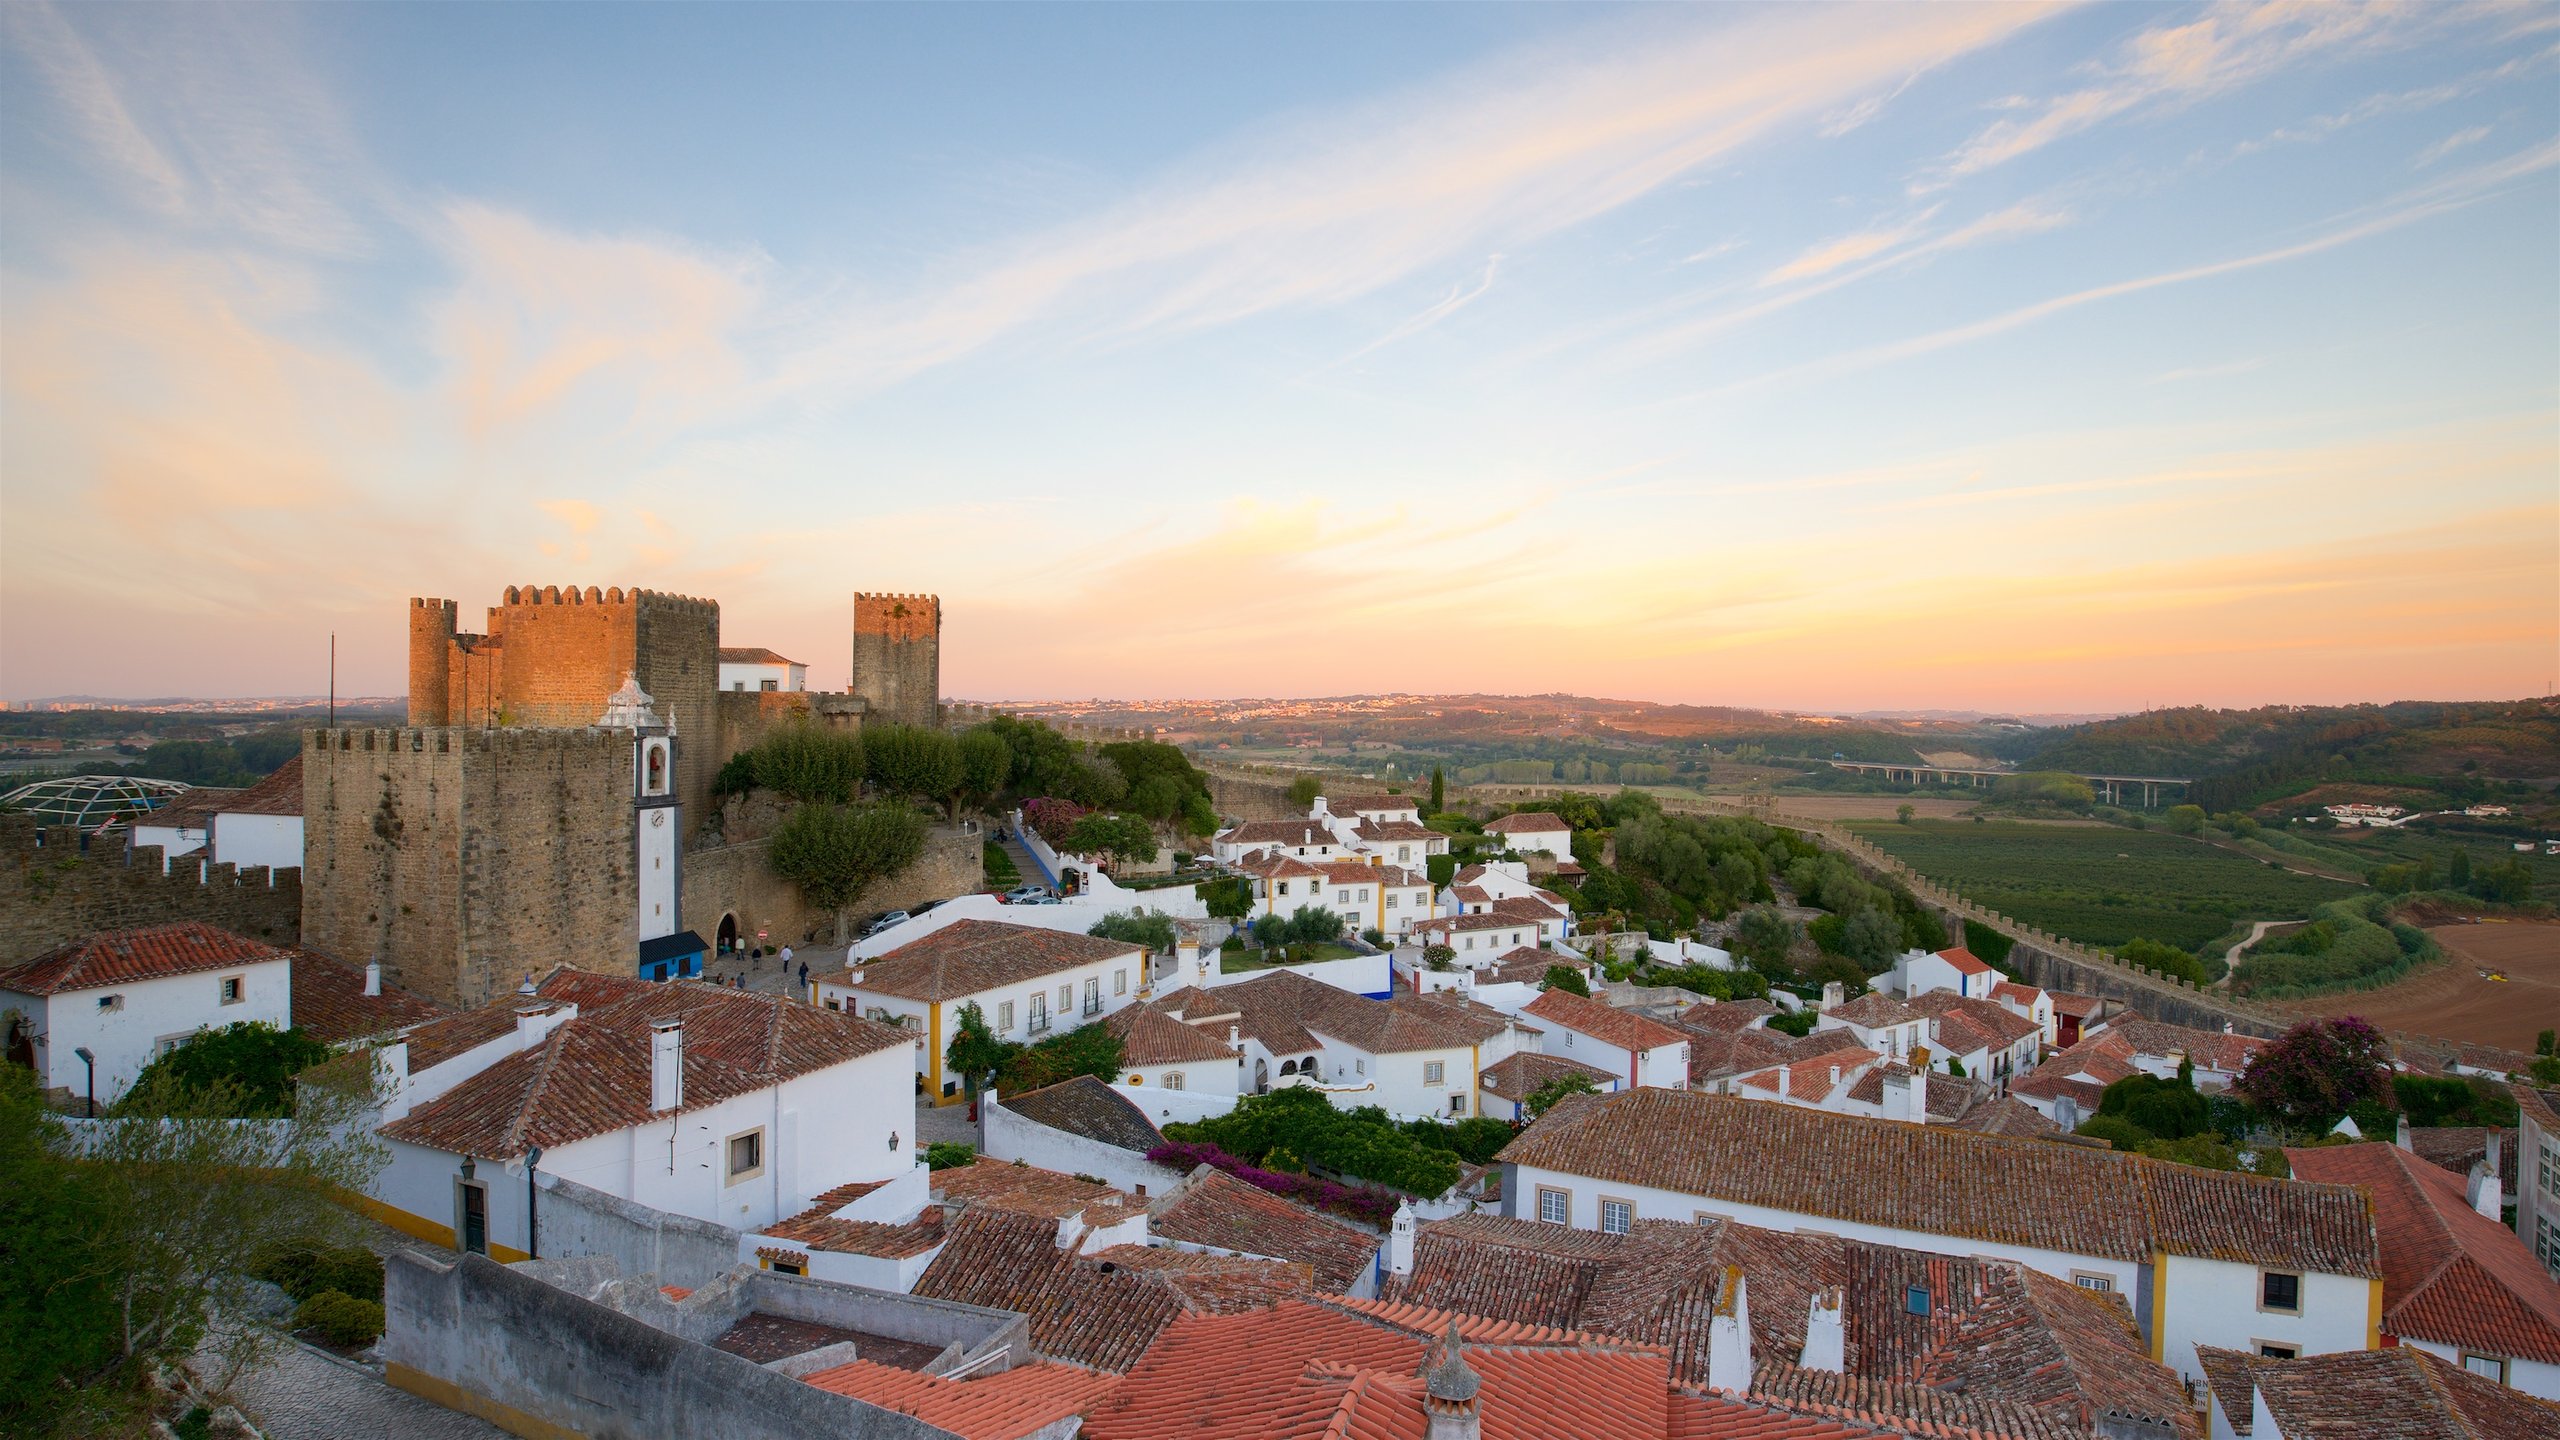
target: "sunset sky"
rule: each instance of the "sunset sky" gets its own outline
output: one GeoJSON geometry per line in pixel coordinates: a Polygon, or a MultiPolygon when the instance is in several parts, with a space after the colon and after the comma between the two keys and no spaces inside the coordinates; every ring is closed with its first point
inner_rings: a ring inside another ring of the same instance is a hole
{"type": "Polygon", "coordinates": [[[50,6],[0,6],[0,696],[316,693],[334,629],[342,694],[403,691],[406,596],[451,596],[473,622],[508,583],[635,585],[717,597],[728,643],[776,647],[842,686],[854,590],[939,592],[946,693],[961,699],[1540,690],[1743,706],[2067,710],[2550,693],[2560,658],[2560,8],[2544,5],[1557,7],[1524,6],[50,6]]]}

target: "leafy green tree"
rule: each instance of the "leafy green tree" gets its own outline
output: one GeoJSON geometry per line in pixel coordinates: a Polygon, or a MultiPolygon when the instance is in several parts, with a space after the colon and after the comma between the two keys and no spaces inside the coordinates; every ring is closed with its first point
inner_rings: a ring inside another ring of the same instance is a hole
{"type": "Polygon", "coordinates": [[[1541,986],[1542,990],[1561,990],[1588,998],[1591,992],[1587,980],[1579,969],[1571,965],[1559,963],[1549,966],[1541,986]]]}
{"type": "Polygon", "coordinates": [[[1291,781],[1287,791],[1289,802],[1294,809],[1304,811],[1311,808],[1313,801],[1323,792],[1322,782],[1313,776],[1301,776],[1291,781]]]}
{"type": "Polygon", "coordinates": [[[1896,814],[1898,822],[1906,826],[1913,824],[1916,816],[1916,806],[1908,802],[1897,805],[1896,814]]]}
{"type": "Polygon", "coordinates": [[[1571,1095],[1598,1093],[1596,1085],[1589,1076],[1573,1072],[1561,1075],[1541,1086],[1524,1099],[1523,1107],[1532,1122],[1539,1119],[1559,1102],[1571,1095]]]}
{"type": "Polygon", "coordinates": [[[1067,830],[1064,848],[1071,853],[1092,856],[1108,855],[1124,863],[1141,864],[1154,860],[1161,849],[1154,828],[1145,820],[1131,815],[1097,812],[1078,818],[1067,830]]]}
{"type": "Polygon", "coordinates": [[[2139,1074],[2113,1082],[2102,1093],[2098,1114],[2120,1117],[2155,1139],[2178,1140],[2208,1129],[2207,1104],[2191,1083],[2139,1074]]]}
{"type": "Polygon", "coordinates": [[[1248,1163],[1268,1168],[1285,1153],[1302,1167],[1358,1178],[1419,1196],[1442,1196],[1458,1182],[1460,1170],[1452,1151],[1417,1139],[1373,1105],[1340,1111],[1317,1089],[1290,1085],[1263,1095],[1242,1096],[1232,1111],[1195,1124],[1169,1123],[1162,1127],[1168,1140],[1190,1143],[1207,1142],[1248,1163]]]}
{"type": "Polygon", "coordinates": [[[1442,766],[1435,764],[1431,772],[1429,798],[1429,811],[1438,814],[1446,809],[1445,795],[1446,791],[1445,771],[1442,766]]]}
{"type": "Polygon", "coordinates": [[[941,803],[953,814],[966,781],[966,766],[958,739],[943,730],[919,726],[885,725],[866,730],[862,740],[870,782],[883,794],[941,803]]]}
{"type": "Polygon", "coordinates": [[[1847,916],[1843,925],[1838,953],[1867,967],[1869,973],[1892,962],[1902,949],[1904,930],[1902,920],[1885,911],[1867,907],[1847,916]]]}
{"type": "Polygon", "coordinates": [[[1240,876],[1223,876],[1201,883],[1195,889],[1210,917],[1239,922],[1251,911],[1254,899],[1250,880],[1240,876]]]}
{"type": "Polygon", "coordinates": [[[1731,938],[1733,952],[1764,973],[1788,974],[1789,955],[1803,934],[1802,926],[1771,906],[1756,906],[1741,913],[1735,923],[1731,938]]]}
{"type": "Polygon", "coordinates": [[[921,856],[926,836],[926,824],[913,808],[900,802],[852,807],[828,804],[807,804],[793,811],[776,831],[768,851],[768,864],[777,875],[796,884],[811,903],[834,914],[836,943],[849,942],[852,910],[865,889],[875,882],[905,870],[921,856]]]}
{"type": "Polygon", "coordinates": [[[926,1147],[926,1158],[930,1170],[939,1170],[970,1166],[977,1156],[975,1146],[965,1142],[935,1142],[926,1147]]]}
{"type": "Polygon", "coordinates": [[[2168,809],[2163,816],[2163,825],[2173,833],[2192,836],[2201,834],[2206,822],[2206,813],[2202,807],[2191,804],[2181,804],[2168,809]]]}
{"type": "Polygon", "coordinates": [[[2145,938],[2135,938],[2118,948],[2117,955],[2125,963],[2166,975],[2187,980],[2200,986],[2209,982],[2202,960],[2191,953],[2175,946],[2145,938]]]}
{"type": "Polygon", "coordinates": [[[2003,803],[2052,805],[2066,808],[2085,809],[2094,801],[2094,792],[2088,783],[2069,773],[2042,770],[2002,776],[1995,782],[1994,796],[2003,803]]]}
{"type": "Polygon", "coordinates": [[[164,1095],[156,1081],[164,1080],[186,1093],[206,1093],[227,1080],[238,1098],[240,1118],[285,1118],[293,1112],[297,1076],[332,1057],[331,1048],[297,1028],[281,1030],[261,1020],[200,1032],[150,1062],[111,1115],[150,1113],[128,1107],[133,1104],[148,1104],[164,1095]]]}
{"type": "Polygon", "coordinates": [[[1161,954],[1173,952],[1177,941],[1176,927],[1171,917],[1162,912],[1133,911],[1108,913],[1088,930],[1089,935],[1140,945],[1161,954]]]}
{"type": "Polygon", "coordinates": [[[1819,1018],[1817,1011],[1808,1008],[1802,1010],[1774,1015],[1766,1022],[1767,1028],[1798,1038],[1810,1034],[1819,1018]]]}
{"type": "Polygon", "coordinates": [[[1001,736],[988,727],[978,726],[964,732],[959,738],[963,793],[980,806],[990,803],[1005,790],[1011,767],[1011,753],[1001,736]]]}
{"type": "Polygon", "coordinates": [[[1346,925],[1340,913],[1314,905],[1306,905],[1298,908],[1288,919],[1286,937],[1289,943],[1301,945],[1337,943],[1345,933],[1346,925]]]}
{"type": "Polygon", "coordinates": [[[1101,1024],[1086,1024],[1054,1034],[1034,1045],[1017,1048],[1002,1068],[998,1086],[1003,1093],[1018,1094],[1086,1075],[1107,1080],[1118,1078],[1125,1052],[1123,1042],[1101,1024]]]}
{"type": "Polygon", "coordinates": [[[999,1039],[992,1032],[978,1003],[971,1000],[963,1004],[944,1057],[946,1073],[957,1073],[961,1078],[966,1092],[973,1102],[979,1091],[982,1078],[1003,1068],[1022,1047],[999,1039]]]}
{"type": "Polygon", "coordinates": [[[819,804],[845,804],[857,797],[865,774],[864,743],[855,735],[802,723],[788,726],[763,739],[751,752],[755,785],[797,800],[819,804]]]}
{"type": "Polygon", "coordinates": [[[1437,972],[1447,972],[1454,962],[1456,952],[1454,948],[1445,944],[1430,944],[1423,947],[1422,958],[1427,968],[1437,972]]]}
{"type": "Polygon", "coordinates": [[[2379,1031],[2357,1016],[2306,1020],[2257,1051],[2232,1088],[2260,1112],[2305,1129],[2326,1130],[2356,1105],[2392,1105],[2390,1047],[2379,1031]]]}

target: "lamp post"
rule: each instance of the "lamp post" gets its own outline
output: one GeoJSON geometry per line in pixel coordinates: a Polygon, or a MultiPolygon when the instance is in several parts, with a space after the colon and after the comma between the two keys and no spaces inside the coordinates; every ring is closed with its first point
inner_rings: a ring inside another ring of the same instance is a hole
{"type": "Polygon", "coordinates": [[[94,1091],[94,1068],[95,1056],[91,1050],[84,1046],[75,1048],[75,1055],[84,1062],[87,1073],[86,1115],[90,1118],[95,1117],[94,1091]]]}
{"type": "Polygon", "coordinates": [[[526,1157],[528,1217],[527,1250],[529,1259],[538,1259],[538,1238],[536,1226],[537,1212],[537,1192],[535,1182],[536,1168],[543,1152],[541,1146],[529,1147],[526,1157]]]}

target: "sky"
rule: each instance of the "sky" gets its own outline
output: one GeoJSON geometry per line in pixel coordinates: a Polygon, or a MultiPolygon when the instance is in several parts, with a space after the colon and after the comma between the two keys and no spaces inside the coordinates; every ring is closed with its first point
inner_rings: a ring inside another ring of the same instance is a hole
{"type": "Polygon", "coordinates": [[[962,699],[1550,691],[1737,706],[2058,711],[2541,695],[2560,686],[2560,9],[2547,4],[1559,6],[64,6],[0,5],[0,696],[316,694],[336,634],[340,694],[403,694],[407,597],[452,597],[470,623],[510,584],[641,586],[717,598],[727,644],[771,646],[843,685],[854,591],[939,593],[945,694],[962,699]]]}

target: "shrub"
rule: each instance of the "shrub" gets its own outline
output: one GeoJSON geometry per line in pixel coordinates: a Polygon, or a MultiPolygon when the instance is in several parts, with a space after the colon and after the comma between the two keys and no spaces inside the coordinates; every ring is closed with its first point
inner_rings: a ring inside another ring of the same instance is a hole
{"type": "Polygon", "coordinates": [[[332,1291],[360,1299],[379,1301],[383,1293],[383,1267],[379,1256],[360,1246],[318,1248],[274,1248],[259,1255],[250,1272],[257,1278],[277,1285],[298,1302],[332,1291]]]}
{"type": "Polygon", "coordinates": [[[2084,1137],[2108,1140],[2117,1150],[2138,1151],[2154,1137],[2122,1117],[2101,1114],[2090,1118],[2082,1123],[2075,1133],[2084,1137]]]}
{"type": "Polygon", "coordinates": [[[295,1312],[295,1328],[310,1331],[327,1343],[345,1348],[356,1348],[369,1344],[384,1332],[384,1307],[379,1301],[361,1299],[333,1290],[319,1292],[301,1303],[295,1312]]]}
{"type": "Polygon", "coordinates": [[[2136,1074],[2109,1084],[2102,1094],[2098,1115],[2120,1118],[2156,1139],[2178,1140],[2201,1133],[2207,1126],[2206,1099],[2189,1083],[2136,1074]]]}
{"type": "Polygon", "coordinates": [[[239,1118],[285,1118],[293,1114],[295,1079],[302,1072],[331,1058],[331,1048],[297,1028],[279,1029],[265,1022],[251,1021],[200,1032],[149,1062],[110,1114],[137,1114],[168,1103],[173,1093],[201,1094],[224,1082],[238,1087],[236,1114],[239,1118]]]}
{"type": "Polygon", "coordinates": [[[1392,1220],[1399,1198],[1391,1192],[1375,1186],[1355,1186],[1299,1174],[1286,1174],[1247,1164],[1213,1143],[1194,1141],[1170,1141],[1147,1152],[1148,1161],[1186,1172],[1203,1163],[1268,1192],[1383,1230],[1392,1220]]]}
{"type": "Polygon", "coordinates": [[[1265,1166],[1283,1152],[1299,1164],[1424,1196],[1442,1195],[1458,1182],[1458,1166],[1451,1152],[1423,1145],[1374,1106],[1339,1111],[1321,1092],[1291,1086],[1268,1094],[1242,1097],[1231,1112],[1194,1123],[1172,1123],[1163,1128],[1168,1139],[1209,1144],[1248,1163],[1265,1166]]]}
{"type": "Polygon", "coordinates": [[[1811,1033],[1819,1017],[1811,1008],[1800,1011],[1772,1016],[1767,1023],[1767,1028],[1799,1038],[1811,1033]]]}
{"type": "Polygon", "coordinates": [[[1585,997],[1590,997],[1590,988],[1582,972],[1574,966],[1559,963],[1549,966],[1540,988],[1550,990],[1561,990],[1585,997]]]}
{"type": "Polygon", "coordinates": [[[2201,1133],[2177,1139],[2154,1139],[2140,1145],[2140,1152],[2151,1157],[2202,1168],[2231,1171],[2240,1168],[2237,1152],[2217,1136],[2201,1133]]]}
{"type": "Polygon", "coordinates": [[[1159,954],[1168,954],[1175,949],[1178,937],[1172,917],[1166,913],[1138,910],[1108,913],[1088,929],[1088,935],[1143,946],[1159,954]]]}
{"type": "Polygon", "coordinates": [[[928,1145],[926,1152],[927,1164],[932,1171],[972,1165],[976,1156],[975,1146],[964,1142],[937,1142],[928,1145]]]}

